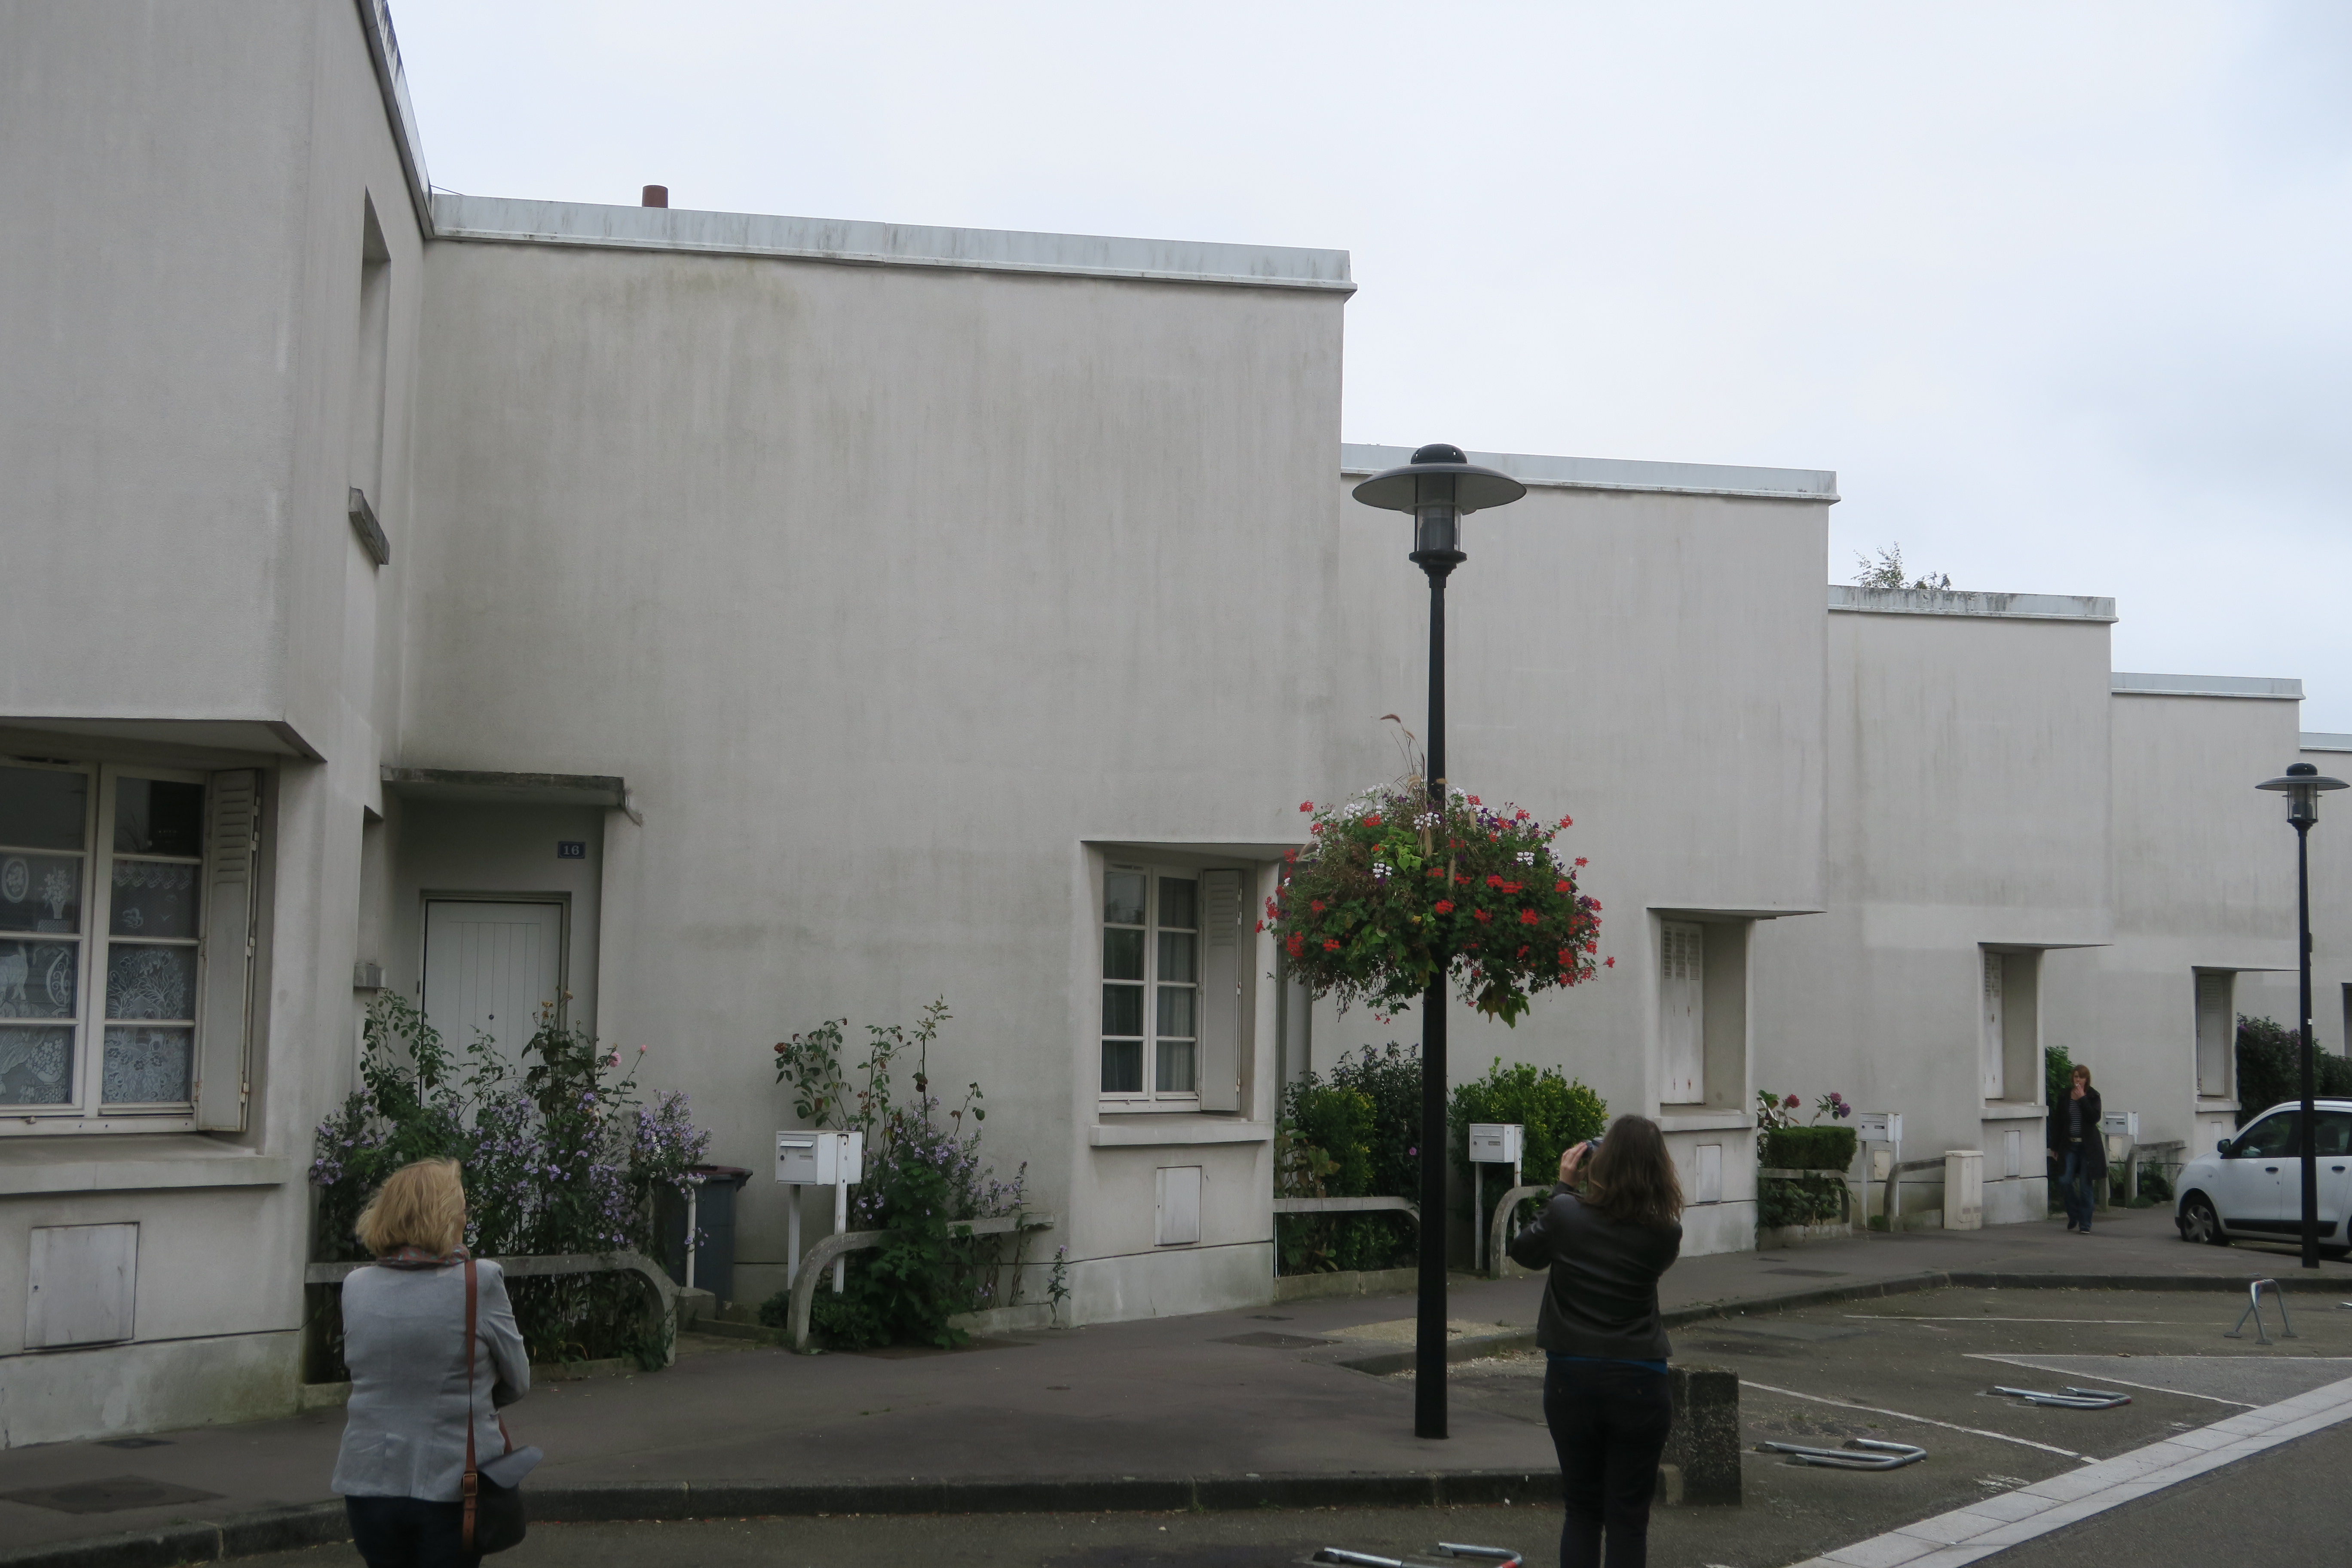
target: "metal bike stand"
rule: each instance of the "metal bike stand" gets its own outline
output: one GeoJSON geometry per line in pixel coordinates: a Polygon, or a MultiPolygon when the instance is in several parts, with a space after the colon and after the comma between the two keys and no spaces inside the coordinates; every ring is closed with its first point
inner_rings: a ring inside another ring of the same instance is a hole
{"type": "Polygon", "coordinates": [[[2085,1389],[2069,1386],[2058,1393],[1996,1385],[1992,1393],[2019,1397],[2032,1405],[2068,1408],[2095,1409],[2110,1408],[2132,1404],[2131,1395],[2119,1392],[2085,1389]]]}
{"type": "Polygon", "coordinates": [[[1928,1451],[1915,1446],[1855,1437],[1843,1448],[1833,1449],[1774,1442],[1759,1444],[1757,1451],[1780,1453],[1799,1463],[1824,1468],[1861,1470],[1888,1470],[1925,1460],[1928,1451]]]}
{"type": "Polygon", "coordinates": [[[1514,1549],[1442,1542],[1428,1555],[1399,1559],[1326,1545],[1302,1563],[1312,1564],[1340,1564],[1349,1568],[1451,1568],[1452,1564],[1467,1561],[1493,1564],[1500,1568],[1520,1568],[1522,1556],[1514,1549]]]}
{"type": "Polygon", "coordinates": [[[2268,1337],[2260,1310],[2263,1287],[2268,1286],[2282,1321],[2282,1338],[2292,1339],[2299,1337],[2292,1329],[2282,1291],[2275,1279],[2256,1279],[2250,1283],[2250,1303],[2233,1328],[2223,1336],[2234,1339],[2242,1338],[2242,1329],[2248,1317],[2252,1317],[2257,1330],[2258,1344],[2269,1345],[2274,1342],[2268,1337]]]}

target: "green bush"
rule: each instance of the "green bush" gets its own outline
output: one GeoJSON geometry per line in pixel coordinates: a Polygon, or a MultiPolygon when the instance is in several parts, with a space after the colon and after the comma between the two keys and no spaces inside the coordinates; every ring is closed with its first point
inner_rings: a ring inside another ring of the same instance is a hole
{"type": "MultiPolygon", "coordinates": [[[[1417,1132],[1420,1072],[1418,1054],[1392,1042],[1381,1051],[1368,1046],[1335,1065],[1327,1081],[1309,1072],[1286,1089],[1276,1150],[1277,1194],[1286,1196],[1417,1196],[1420,1166],[1417,1132]]],[[[1277,1215],[1276,1237],[1281,1272],[1287,1274],[1394,1268],[1412,1261],[1416,1233],[1409,1216],[1374,1214],[1360,1215],[1277,1215]]]]}
{"type": "Polygon", "coordinates": [[[1782,1128],[1766,1132],[1761,1161],[1768,1168],[1843,1171],[1853,1163],[1857,1147],[1856,1134],[1852,1128],[1831,1125],[1782,1128]]]}
{"type": "MultiPolygon", "coordinates": [[[[2240,1016],[2236,1034],[2238,1125],[2242,1127],[2272,1106],[2301,1097],[2300,1043],[2295,1029],[2269,1019],[2240,1016]]],[[[2315,1094],[2340,1098],[2352,1094],[2352,1060],[2321,1048],[2314,1052],[2315,1094]]]]}
{"type": "Polygon", "coordinates": [[[2069,1096],[2074,1064],[2068,1048],[2063,1045],[2045,1047],[2044,1056],[2045,1078],[2045,1105],[2054,1107],[2061,1105],[2069,1096]]]}
{"type": "Polygon", "coordinates": [[[1816,1176],[1795,1179],[1761,1178],[1759,1184],[1758,1226],[1762,1228],[1809,1225],[1839,1219],[1845,1212],[1844,1183],[1835,1178],[1816,1176]]]}
{"type": "MultiPolygon", "coordinates": [[[[1498,1057],[1483,1078],[1454,1087],[1449,1109],[1452,1153],[1466,1195],[1472,1187],[1467,1152],[1468,1125],[1473,1122],[1518,1123],[1524,1126],[1522,1175],[1528,1185],[1547,1186],[1555,1180],[1561,1153],[1577,1143],[1601,1136],[1608,1122],[1608,1108],[1601,1097],[1580,1080],[1570,1080],[1557,1068],[1538,1068],[1529,1063],[1504,1065],[1498,1057]]],[[[1486,1185],[1486,1210],[1470,1217],[1482,1229],[1490,1225],[1493,1209],[1506,1190],[1497,1172],[1488,1172],[1486,1185]]]]}

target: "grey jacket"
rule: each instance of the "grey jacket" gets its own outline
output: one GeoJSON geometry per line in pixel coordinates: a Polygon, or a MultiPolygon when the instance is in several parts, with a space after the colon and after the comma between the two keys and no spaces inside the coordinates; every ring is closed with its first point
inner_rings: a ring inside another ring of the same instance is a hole
{"type": "MultiPolygon", "coordinates": [[[[373,1266],[353,1271],[343,1286],[344,1358],[352,1376],[347,1424],[331,1487],[336,1494],[459,1500],[465,1463],[467,1390],[464,1270],[455,1264],[436,1268],[373,1266]]],[[[472,1413],[478,1464],[498,1457],[508,1448],[495,1409],[520,1399],[529,1388],[530,1366],[498,1263],[478,1262],[477,1337],[472,1413]]]]}

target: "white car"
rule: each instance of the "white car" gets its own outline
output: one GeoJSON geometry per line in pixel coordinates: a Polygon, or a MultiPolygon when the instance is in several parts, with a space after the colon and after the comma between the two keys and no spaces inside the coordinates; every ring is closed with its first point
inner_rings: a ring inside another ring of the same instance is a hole
{"type": "MultiPolygon", "coordinates": [[[[2226,1245],[2233,1239],[2297,1242],[2302,1235],[2299,1101],[2271,1108],[2210,1152],[2189,1162],[2178,1176],[2176,1224],[2185,1241],[2226,1245]]],[[[2346,1222],[2352,1217],[2352,1100],[2323,1099],[2315,1101],[2319,1238],[2322,1251],[2332,1257],[2346,1256],[2352,1236],[2346,1222]]]]}

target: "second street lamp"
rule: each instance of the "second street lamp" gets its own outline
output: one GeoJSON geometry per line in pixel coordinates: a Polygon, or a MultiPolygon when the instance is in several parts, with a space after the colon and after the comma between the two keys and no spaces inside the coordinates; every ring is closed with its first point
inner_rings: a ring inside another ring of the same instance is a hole
{"type": "Polygon", "coordinates": [[[2299,763],[2290,765],[2284,775],[2260,784],[2258,789],[2286,794],[2289,797],[2288,821],[2297,832],[2300,1111],[2299,1129],[2301,1265],[2307,1268],[2317,1269],[2319,1235],[2315,1134],[2315,1064],[2314,1054],[2312,967],[2307,852],[2308,832],[2316,821],[2319,792],[2347,789],[2346,782],[2319,774],[2314,763],[2299,763]]]}
{"type": "MultiPolygon", "coordinates": [[[[1410,464],[1384,471],[1355,487],[1353,497],[1366,505],[1408,512],[1414,517],[1413,549],[1408,557],[1423,570],[1430,587],[1426,780],[1433,810],[1445,810],[1444,599],[1446,578],[1466,557],[1461,546],[1461,519],[1469,512],[1517,501],[1527,492],[1524,484],[1498,471],[1472,465],[1459,447],[1434,443],[1416,450],[1410,464]]],[[[1424,996],[1416,1341],[1415,1436],[1441,1439],[1448,1435],[1445,1389],[1447,1071],[1445,993],[1452,954],[1442,954],[1424,996]]]]}

